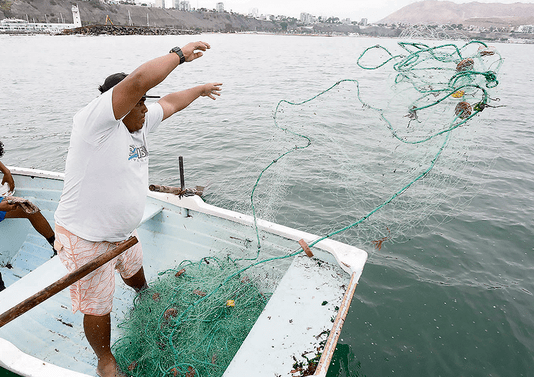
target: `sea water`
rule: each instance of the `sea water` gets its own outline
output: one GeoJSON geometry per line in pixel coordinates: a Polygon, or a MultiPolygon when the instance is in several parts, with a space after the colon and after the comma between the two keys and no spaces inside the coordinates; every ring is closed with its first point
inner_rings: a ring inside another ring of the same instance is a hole
{"type": "MultiPolygon", "coordinates": [[[[534,132],[531,128],[534,45],[497,44],[496,47],[505,59],[499,78],[498,96],[503,107],[484,110],[478,122],[485,152],[492,163],[471,177],[480,187],[475,197],[450,219],[399,243],[384,243],[380,250],[372,249],[346,320],[330,374],[337,376],[529,376],[534,368],[534,314],[533,249],[534,132]]],[[[1,162],[8,165],[63,172],[73,114],[98,95],[97,87],[109,73],[131,71],[144,62],[196,39],[206,40],[212,47],[203,58],[180,67],[149,94],[161,95],[207,82],[223,82],[223,93],[216,101],[201,97],[187,109],[163,123],[150,140],[150,183],[179,186],[178,156],[185,156],[186,186],[203,185],[216,187],[218,182],[240,182],[260,173],[239,168],[250,155],[256,155],[272,132],[274,107],[280,99],[305,100],[344,78],[372,80],[374,74],[357,69],[356,60],[365,48],[378,44],[394,48],[398,40],[344,37],[203,34],[199,36],[122,37],[38,36],[0,36],[0,137],[7,151],[1,162]]],[[[282,198],[283,220],[306,229],[291,198],[282,198]]],[[[318,222],[336,219],[345,208],[317,206],[318,222]]],[[[232,206],[239,197],[230,190],[208,194],[220,204],[232,206]]]]}

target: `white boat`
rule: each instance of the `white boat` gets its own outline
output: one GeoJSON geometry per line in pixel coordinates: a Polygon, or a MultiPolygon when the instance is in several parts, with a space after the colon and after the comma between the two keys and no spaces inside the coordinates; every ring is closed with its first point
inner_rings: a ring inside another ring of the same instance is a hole
{"type": "MultiPolygon", "coordinates": [[[[366,251],[326,238],[311,248],[315,256],[309,257],[303,252],[276,265],[281,277],[273,288],[272,295],[241,347],[224,372],[224,377],[251,376],[290,376],[296,359],[306,352],[319,350],[322,355],[314,374],[325,376],[353,295],[367,258],[366,251]],[[325,329],[330,334],[326,343],[319,336],[325,329]]],[[[145,272],[149,282],[161,271],[176,266],[183,260],[197,260],[231,250],[244,252],[255,248],[256,230],[253,217],[209,205],[196,195],[180,197],[169,193],[149,192],[142,222],[138,228],[139,239],[142,243],[145,257],[145,272]]],[[[65,289],[0,328],[0,366],[23,376],[95,376],[96,359],[83,334],[81,313],[72,314],[69,291],[65,289]]],[[[7,288],[0,293],[0,314],[4,312],[66,275],[67,271],[46,241],[23,219],[8,219],[0,223],[0,270],[7,288]]],[[[10,167],[16,186],[16,195],[30,200],[40,208],[43,214],[51,224],[63,186],[63,174],[22,168],[10,167]]],[[[300,248],[299,239],[309,244],[320,237],[308,233],[258,219],[257,224],[263,243],[268,246],[265,258],[292,253],[300,248]]],[[[113,313],[112,342],[121,336],[121,328],[116,327],[131,308],[134,292],[117,279],[113,313]]]]}

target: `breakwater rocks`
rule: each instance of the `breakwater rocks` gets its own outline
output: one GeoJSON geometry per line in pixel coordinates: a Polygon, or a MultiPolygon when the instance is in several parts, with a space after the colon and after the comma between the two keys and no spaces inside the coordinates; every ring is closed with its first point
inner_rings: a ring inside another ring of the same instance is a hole
{"type": "Polygon", "coordinates": [[[199,34],[199,32],[194,30],[179,29],[171,27],[153,27],[137,26],[93,25],[88,25],[72,29],[66,29],[61,33],[64,35],[71,35],[76,34],[96,36],[97,35],[184,35],[199,34]]]}

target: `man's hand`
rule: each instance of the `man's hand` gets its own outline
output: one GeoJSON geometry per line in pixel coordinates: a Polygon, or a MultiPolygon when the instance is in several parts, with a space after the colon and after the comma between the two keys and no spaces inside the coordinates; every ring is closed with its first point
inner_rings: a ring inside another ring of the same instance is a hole
{"type": "Polygon", "coordinates": [[[200,96],[206,96],[214,100],[216,99],[213,95],[220,96],[220,94],[222,83],[207,83],[209,84],[204,84],[201,88],[201,92],[200,96]]]}
{"type": "Polygon", "coordinates": [[[184,53],[185,60],[186,62],[190,62],[202,56],[203,54],[201,51],[205,51],[208,49],[210,49],[210,45],[206,42],[198,41],[199,42],[194,42],[188,43],[188,44],[181,48],[183,55],[184,53]],[[197,50],[202,50],[196,52],[195,51],[197,50]]]}
{"type": "Polygon", "coordinates": [[[11,193],[12,192],[13,192],[15,188],[15,184],[12,176],[8,169],[6,173],[5,171],[4,174],[1,184],[3,185],[6,183],[9,185],[11,193]]]}
{"type": "Polygon", "coordinates": [[[220,96],[220,94],[222,83],[209,83],[200,85],[184,90],[166,95],[158,101],[163,109],[163,121],[177,112],[182,110],[188,106],[194,101],[201,96],[205,96],[215,100],[215,96],[220,96]]]}
{"type": "Polygon", "coordinates": [[[15,203],[12,204],[8,203],[8,202],[7,198],[4,198],[0,203],[0,211],[2,211],[9,212],[14,210],[17,208],[17,204],[15,203]]]}

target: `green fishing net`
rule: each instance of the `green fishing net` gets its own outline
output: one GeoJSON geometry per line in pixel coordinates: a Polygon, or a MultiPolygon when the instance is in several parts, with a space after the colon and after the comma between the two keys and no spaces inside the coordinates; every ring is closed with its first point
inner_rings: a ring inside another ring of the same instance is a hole
{"type": "Polygon", "coordinates": [[[113,351],[122,370],[134,376],[218,376],[222,375],[266,304],[268,297],[259,291],[253,278],[240,273],[236,264],[232,261],[213,258],[204,258],[198,262],[184,261],[177,268],[160,273],[157,279],[150,284],[150,288],[142,292],[136,297],[133,308],[128,317],[119,327],[123,333],[122,337],[113,345],[113,351]]]}
{"type": "MultiPolygon", "coordinates": [[[[208,195],[207,202],[260,218],[320,235],[309,246],[329,237],[367,249],[380,249],[385,242],[405,239],[428,226],[444,220],[447,214],[454,214],[469,201],[481,183],[471,172],[482,171],[493,158],[484,151],[487,121],[483,116],[498,100],[494,94],[503,59],[495,49],[482,42],[474,41],[459,46],[450,43],[433,46],[420,43],[398,43],[397,52],[379,45],[367,48],[354,62],[354,71],[359,79],[342,79],[310,97],[297,101],[281,100],[275,107],[270,138],[237,168],[235,176],[246,177],[237,183],[218,178],[209,189],[219,195],[208,195]],[[298,210],[298,216],[287,214],[298,210]]],[[[221,376],[264,307],[268,298],[266,291],[258,288],[258,282],[244,275],[249,271],[297,254],[303,250],[281,257],[265,257],[262,253],[262,236],[256,226],[256,251],[246,259],[249,264],[244,268],[229,260],[204,259],[184,263],[172,270],[163,272],[148,290],[136,298],[133,310],[121,326],[125,334],[113,347],[120,366],[134,376],[221,376]]]]}

